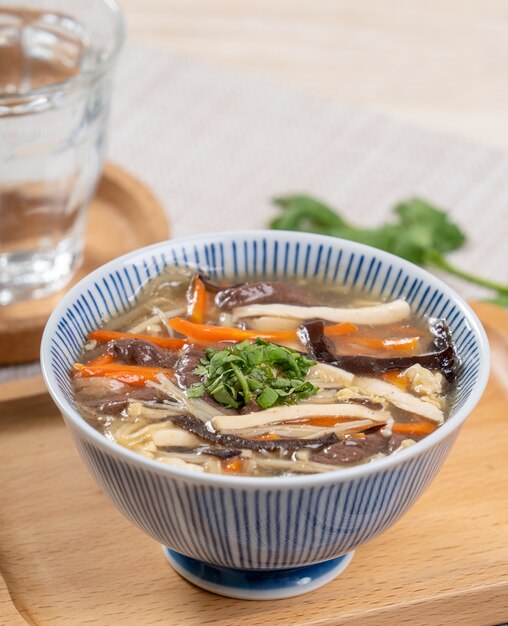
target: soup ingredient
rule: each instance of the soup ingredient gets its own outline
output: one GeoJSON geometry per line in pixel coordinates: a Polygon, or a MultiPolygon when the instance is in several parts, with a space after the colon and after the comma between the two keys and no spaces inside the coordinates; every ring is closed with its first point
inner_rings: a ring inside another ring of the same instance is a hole
{"type": "Polygon", "coordinates": [[[421,355],[416,355],[396,357],[378,357],[363,355],[344,355],[335,354],[335,349],[332,343],[326,338],[322,319],[303,324],[300,328],[300,336],[304,344],[308,347],[311,357],[318,361],[328,363],[355,374],[378,374],[391,370],[408,368],[413,365],[419,364],[428,369],[439,369],[445,377],[451,380],[455,374],[455,357],[452,342],[446,324],[443,320],[431,320],[430,327],[434,336],[434,345],[438,351],[421,355]]]}
{"type": "Polygon", "coordinates": [[[206,391],[218,402],[227,408],[239,408],[246,405],[253,399],[263,410],[278,403],[293,404],[316,393],[318,388],[304,380],[309,368],[316,363],[304,355],[258,338],[253,344],[245,341],[221,350],[210,348],[205,351],[205,357],[194,371],[196,375],[201,376],[203,382],[190,388],[187,393],[189,397],[201,397],[206,391]]]}
{"type": "Polygon", "coordinates": [[[207,307],[207,293],[205,285],[198,275],[193,278],[189,297],[188,316],[191,321],[197,323],[201,323],[204,321],[207,307]]]}
{"type": "Polygon", "coordinates": [[[199,465],[192,463],[187,462],[180,458],[172,457],[166,457],[160,460],[167,464],[181,469],[185,469],[194,472],[204,472],[205,468],[199,465]]]}
{"type": "Polygon", "coordinates": [[[239,416],[233,415],[223,415],[212,418],[212,425],[218,430],[229,430],[249,428],[290,421],[301,420],[306,418],[319,417],[347,418],[342,421],[336,418],[335,423],[343,425],[347,428],[347,422],[357,419],[366,419],[371,421],[373,425],[385,423],[389,417],[384,411],[372,410],[364,406],[352,404],[341,403],[324,405],[318,404],[305,404],[294,406],[280,406],[254,413],[239,416]]]}
{"type": "MultiPolygon", "coordinates": [[[[89,378],[86,379],[90,391],[95,391],[90,395],[82,394],[80,401],[81,405],[102,415],[117,415],[126,409],[131,400],[137,400],[147,402],[162,402],[164,397],[159,390],[145,386],[141,387],[132,387],[119,382],[113,379],[97,377],[93,379],[98,385],[91,387],[89,378]]],[[[77,381],[75,378],[75,385],[77,381]]]]}
{"type": "Polygon", "coordinates": [[[404,411],[424,417],[439,424],[444,421],[444,416],[442,410],[434,404],[425,401],[399,389],[399,388],[384,381],[374,378],[357,376],[353,382],[353,386],[361,392],[370,395],[381,397],[388,401],[395,406],[404,411]]]}
{"type": "Polygon", "coordinates": [[[148,381],[147,385],[155,388],[166,394],[168,399],[179,404],[182,412],[182,414],[187,413],[191,414],[203,422],[206,422],[217,414],[217,407],[199,398],[188,397],[188,394],[177,386],[169,377],[164,374],[157,374],[154,380],[148,381]]]}
{"type": "MultiPolygon", "coordinates": [[[[361,337],[353,338],[352,343],[363,346],[379,350],[403,352],[409,352],[417,348],[419,344],[419,337],[399,338],[394,338],[382,339],[361,337]]],[[[325,326],[324,333],[326,336],[327,334],[325,326]]]]}
{"type": "Polygon", "coordinates": [[[220,459],[228,459],[242,454],[242,450],[238,449],[212,448],[201,448],[201,454],[204,454],[216,457],[220,459]]]}
{"type": "MultiPolygon", "coordinates": [[[[310,347],[310,353],[318,360],[327,362],[340,368],[348,366],[347,370],[355,374],[372,374],[380,370],[382,362],[399,363],[413,357],[397,357],[393,359],[378,359],[374,357],[368,357],[353,355],[336,355],[332,354],[333,347],[324,336],[322,332],[323,322],[318,320],[307,324],[302,327],[302,336],[307,342],[310,347]]],[[[401,409],[427,418],[442,424],[444,418],[442,411],[433,403],[427,402],[403,391],[398,387],[387,382],[366,376],[355,376],[348,386],[375,398],[382,397],[401,409]]],[[[453,348],[449,345],[453,354],[453,348]]]]}
{"type": "Polygon", "coordinates": [[[319,319],[337,323],[342,322],[347,322],[355,324],[365,324],[374,325],[396,323],[409,317],[411,312],[409,304],[403,300],[395,300],[395,301],[357,308],[353,307],[343,308],[312,306],[305,307],[281,304],[260,304],[234,308],[233,313],[234,317],[239,318],[262,316],[271,316],[304,320],[319,319]]]}
{"type": "Polygon", "coordinates": [[[181,339],[168,338],[149,335],[101,330],[99,331],[94,331],[89,334],[89,339],[94,340],[100,343],[106,343],[113,340],[124,339],[137,339],[149,341],[158,346],[170,350],[179,350],[185,345],[185,341],[181,339]]]}
{"type": "Polygon", "coordinates": [[[436,430],[436,425],[428,422],[419,422],[417,423],[401,423],[393,424],[392,428],[392,432],[398,434],[403,434],[409,436],[423,436],[431,433],[436,430]]]}
{"type": "Polygon", "coordinates": [[[340,336],[353,334],[357,332],[358,328],[356,325],[349,322],[342,322],[335,324],[326,326],[324,330],[325,336],[330,337],[336,337],[340,336]]]}
{"type": "Polygon", "coordinates": [[[317,362],[309,371],[308,379],[317,381],[318,386],[322,388],[328,388],[326,387],[337,388],[348,387],[354,381],[354,374],[338,367],[321,362],[317,362]]]}
{"type": "Polygon", "coordinates": [[[90,367],[98,366],[103,365],[114,362],[114,356],[106,352],[87,362],[87,366],[90,367]]]}
{"type": "Polygon", "coordinates": [[[414,198],[397,204],[393,210],[396,215],[396,220],[375,228],[359,228],[348,223],[335,211],[320,201],[306,195],[290,195],[273,199],[273,202],[284,210],[282,215],[272,220],[270,225],[272,229],[313,232],[329,235],[363,243],[390,252],[415,263],[431,268],[436,268],[474,284],[493,290],[501,303],[508,301],[508,285],[477,276],[462,270],[447,261],[445,255],[462,247],[467,240],[462,230],[450,220],[446,212],[439,209],[422,199],[414,198]]]}
{"type": "Polygon", "coordinates": [[[280,341],[287,341],[295,338],[296,333],[289,331],[276,331],[268,332],[244,330],[244,329],[212,325],[210,324],[197,324],[182,318],[177,317],[172,319],[169,323],[172,329],[196,342],[206,342],[213,343],[223,341],[243,341],[260,337],[271,340],[280,341]]]}
{"type": "MultiPolygon", "coordinates": [[[[203,346],[192,344],[184,349],[184,351],[175,368],[176,382],[182,390],[187,390],[202,383],[201,377],[194,373],[197,367],[201,365],[201,360],[206,357],[203,346]]],[[[222,412],[229,411],[222,405],[215,400],[206,390],[201,397],[203,401],[214,406],[218,412],[222,412]]],[[[230,411],[236,413],[236,411],[232,410],[230,411]]]]}
{"type": "Polygon", "coordinates": [[[399,435],[388,438],[384,437],[380,432],[366,433],[363,438],[348,438],[333,445],[312,453],[312,460],[322,463],[329,463],[339,465],[346,465],[354,463],[358,463],[376,454],[380,454],[392,452],[399,447],[401,439],[399,435]]]}
{"type": "Polygon", "coordinates": [[[179,356],[173,351],[169,351],[161,348],[150,341],[138,339],[126,338],[109,342],[107,349],[108,353],[118,361],[122,361],[125,364],[140,365],[165,369],[173,368],[179,356]]]}
{"type": "Polygon", "coordinates": [[[382,374],[382,379],[396,386],[405,391],[409,388],[410,380],[399,370],[388,370],[382,374]]]}
{"type": "Polygon", "coordinates": [[[375,455],[386,455],[391,454],[415,442],[403,434],[393,434],[388,437],[384,436],[381,431],[367,433],[361,438],[357,436],[347,438],[329,447],[316,451],[312,451],[311,457],[314,462],[333,464],[339,466],[349,465],[364,462],[375,455]]]}
{"type": "Polygon", "coordinates": [[[355,397],[350,394],[348,398],[345,394],[342,398],[337,394],[341,393],[339,391],[336,395],[337,400],[342,403],[358,404],[366,407],[372,410],[377,411],[383,409],[383,403],[379,401],[374,400],[370,398],[362,397],[355,397]]]}
{"type": "MultiPolygon", "coordinates": [[[[172,318],[169,324],[172,329],[194,341],[212,343],[224,341],[238,341],[253,340],[260,338],[267,340],[283,342],[296,340],[298,336],[296,331],[281,331],[275,330],[271,331],[249,330],[233,327],[210,325],[212,324],[196,324],[182,318],[172,318]]],[[[356,325],[348,322],[342,322],[337,324],[326,327],[324,332],[328,336],[336,336],[354,333],[358,330],[356,325]]]]}
{"type": "Polygon", "coordinates": [[[242,460],[239,458],[229,459],[225,460],[222,464],[222,470],[226,473],[232,473],[237,474],[241,472],[242,468],[242,460]]]}
{"type": "Polygon", "coordinates": [[[289,304],[309,305],[312,304],[312,297],[306,290],[301,287],[287,283],[275,281],[253,282],[247,282],[237,285],[221,289],[215,296],[215,302],[217,307],[222,310],[230,310],[236,307],[252,304],[271,303],[278,303],[283,302],[289,304]]]}
{"type": "MultiPolygon", "coordinates": [[[[135,334],[145,332],[153,333],[153,329],[157,329],[156,331],[157,335],[161,328],[166,328],[168,320],[175,316],[185,314],[188,306],[182,306],[168,310],[162,310],[156,306],[152,306],[152,314],[149,318],[145,319],[134,327],[129,326],[127,329],[129,334],[135,334]]],[[[162,340],[167,340],[164,338],[159,338],[162,340]]]]}
{"type": "Polygon", "coordinates": [[[272,439],[252,439],[233,434],[216,432],[208,428],[204,423],[190,415],[184,415],[172,418],[172,422],[176,425],[189,431],[197,435],[206,441],[215,443],[230,448],[236,448],[260,451],[291,450],[296,450],[304,448],[312,448],[317,449],[337,443],[339,439],[335,433],[329,432],[317,437],[310,439],[300,439],[296,438],[286,439],[282,438],[272,439]]]}
{"type": "Polygon", "coordinates": [[[153,380],[156,375],[167,371],[160,368],[137,366],[121,364],[108,364],[97,366],[90,366],[86,364],[75,363],[74,367],[80,377],[102,377],[111,378],[129,385],[136,386],[143,386],[148,380],[153,380]]]}
{"type": "Polygon", "coordinates": [[[157,431],[152,434],[153,441],[157,447],[195,447],[201,443],[198,437],[184,429],[172,428],[167,429],[157,431]]]}
{"type": "Polygon", "coordinates": [[[443,375],[439,372],[433,372],[424,368],[419,364],[415,364],[400,374],[407,382],[406,390],[409,390],[421,397],[425,401],[433,403],[442,408],[445,383],[443,375]]]}

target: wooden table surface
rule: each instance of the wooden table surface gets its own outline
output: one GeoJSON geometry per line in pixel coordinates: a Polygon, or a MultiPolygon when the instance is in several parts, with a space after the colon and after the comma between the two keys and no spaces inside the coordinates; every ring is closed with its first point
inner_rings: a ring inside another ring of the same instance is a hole
{"type": "Polygon", "coordinates": [[[508,3],[504,0],[256,0],[240,2],[233,0],[119,0],[126,14],[130,38],[143,40],[173,51],[267,75],[314,92],[326,94],[404,118],[424,126],[508,148],[508,3]]]}
{"type": "Polygon", "coordinates": [[[485,395],[468,420],[441,472],[415,506],[392,528],[359,549],[344,574],[316,592],[280,601],[252,602],[224,598],[199,590],[179,577],[168,565],[158,544],[138,530],[111,505],[85,469],[57,411],[47,395],[0,402],[0,455],[3,481],[0,496],[0,626],[21,626],[23,617],[31,626],[261,626],[268,623],[278,626],[478,626],[499,624],[508,619],[508,524],[506,494],[508,424],[505,409],[508,402],[508,313],[492,305],[478,304],[474,307],[485,325],[492,348],[492,374],[485,395]]]}

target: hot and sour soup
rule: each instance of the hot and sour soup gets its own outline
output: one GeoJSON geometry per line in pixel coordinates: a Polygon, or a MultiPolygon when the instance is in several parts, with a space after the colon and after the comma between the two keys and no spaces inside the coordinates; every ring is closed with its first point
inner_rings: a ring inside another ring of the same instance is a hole
{"type": "Polygon", "coordinates": [[[416,317],[405,300],[382,301],[345,288],[307,281],[288,282],[248,279],[236,284],[218,284],[199,274],[171,266],[158,278],[151,281],[131,309],[90,334],[79,361],[71,372],[76,405],[83,418],[115,443],[162,463],[194,471],[253,476],[293,475],[331,471],[395,454],[435,431],[447,419],[458,360],[445,321],[416,317]]]}

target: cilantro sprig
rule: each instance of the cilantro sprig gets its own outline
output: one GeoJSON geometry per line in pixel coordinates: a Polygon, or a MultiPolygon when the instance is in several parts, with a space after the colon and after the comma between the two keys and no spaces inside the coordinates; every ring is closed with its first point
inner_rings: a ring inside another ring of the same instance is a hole
{"type": "Polygon", "coordinates": [[[205,358],[201,359],[200,365],[195,368],[193,373],[201,377],[203,381],[186,390],[188,397],[201,397],[206,391],[218,402],[227,408],[241,408],[254,399],[261,408],[265,409],[277,404],[293,404],[316,393],[319,389],[304,379],[309,369],[316,362],[297,352],[258,338],[254,343],[246,341],[231,345],[224,349],[218,350],[210,348],[205,351],[205,358]]]}
{"type": "Polygon", "coordinates": [[[273,199],[273,202],[284,210],[280,216],[271,221],[271,229],[303,231],[330,235],[367,244],[392,253],[415,263],[431,268],[436,268],[474,284],[482,286],[494,291],[493,301],[506,306],[508,302],[508,286],[464,271],[450,263],[446,258],[446,254],[460,249],[467,240],[463,231],[449,219],[447,213],[418,198],[411,199],[394,206],[395,220],[376,228],[359,228],[348,223],[335,211],[328,206],[314,198],[303,195],[290,195],[273,199]]]}

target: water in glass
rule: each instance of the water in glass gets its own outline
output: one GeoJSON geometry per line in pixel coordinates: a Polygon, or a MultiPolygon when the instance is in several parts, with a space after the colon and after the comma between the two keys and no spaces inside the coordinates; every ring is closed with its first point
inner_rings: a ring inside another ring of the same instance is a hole
{"type": "MultiPolygon", "coordinates": [[[[111,77],[107,67],[102,66],[105,56],[111,56],[111,40],[103,42],[101,35],[90,21],[93,11],[87,17],[88,23],[72,14],[55,10],[29,10],[15,6],[0,9],[0,305],[52,293],[66,284],[82,259],[86,210],[95,189],[103,163],[111,77]]],[[[75,3],[71,1],[63,5],[71,9],[75,3]]]]}

